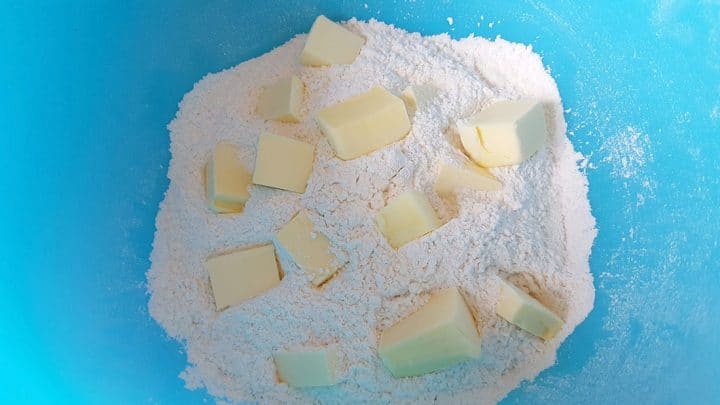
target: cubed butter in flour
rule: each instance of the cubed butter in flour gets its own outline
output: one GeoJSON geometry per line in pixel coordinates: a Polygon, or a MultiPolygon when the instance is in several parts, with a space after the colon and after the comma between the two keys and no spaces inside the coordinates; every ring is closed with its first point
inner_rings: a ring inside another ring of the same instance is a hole
{"type": "Polygon", "coordinates": [[[209,207],[217,213],[228,213],[241,212],[245,203],[250,197],[248,190],[251,180],[250,174],[239,161],[237,148],[229,143],[219,143],[214,149],[210,159],[205,168],[206,193],[209,207]]]}
{"type": "Polygon", "coordinates": [[[400,195],[391,200],[375,217],[375,221],[378,227],[393,248],[398,248],[438,228],[441,224],[433,208],[425,194],[415,190],[411,190],[400,195]]]}
{"type": "Polygon", "coordinates": [[[264,87],[258,101],[257,110],[258,114],[266,119],[287,122],[300,122],[300,110],[302,105],[304,86],[301,80],[296,75],[279,80],[277,83],[264,87]]]}
{"type": "Polygon", "coordinates": [[[255,167],[253,175],[253,183],[270,187],[301,193],[305,191],[312,170],[314,157],[314,147],[306,143],[286,137],[263,132],[259,138],[255,167]]]}
{"type": "Polygon", "coordinates": [[[280,244],[290,255],[296,264],[312,277],[312,282],[315,286],[319,286],[330,278],[339,269],[336,257],[330,250],[330,241],[325,235],[315,230],[314,225],[305,211],[300,211],[293,219],[282,227],[276,235],[280,244]]]}
{"type": "Polygon", "coordinates": [[[405,102],[408,110],[415,111],[418,107],[427,102],[436,94],[436,88],[430,85],[409,85],[400,94],[401,99],[405,102]]]}
{"type": "Polygon", "coordinates": [[[504,280],[501,280],[501,293],[496,308],[497,314],[506,320],[522,329],[546,340],[552,339],[562,328],[564,324],[563,320],[537,300],[529,295],[519,288],[504,280]]]}
{"type": "Polygon", "coordinates": [[[543,106],[539,102],[531,100],[521,100],[519,101],[501,101],[491,105],[475,115],[457,123],[458,129],[463,147],[470,157],[481,166],[488,167],[494,167],[518,164],[531,156],[543,146],[547,136],[547,132],[543,106]]]}
{"type": "Polygon", "coordinates": [[[473,316],[460,292],[456,287],[437,291],[426,304],[414,313],[382,332],[379,342],[379,354],[384,364],[395,377],[417,376],[439,370],[467,360],[479,357],[481,349],[481,340],[473,316]]]}
{"type": "Polygon", "coordinates": [[[261,294],[280,283],[280,271],[277,265],[274,246],[269,244],[223,254],[206,259],[206,266],[210,276],[211,285],[217,310],[221,310],[261,294]]]}
{"type": "Polygon", "coordinates": [[[405,105],[402,100],[381,87],[375,87],[367,92],[352,97],[342,102],[324,109],[317,114],[317,122],[334,148],[338,157],[345,160],[353,159],[381,148],[389,144],[404,138],[410,130],[410,123],[405,105]]]}
{"type": "Polygon", "coordinates": [[[503,186],[488,169],[469,163],[462,167],[458,167],[443,163],[435,183],[435,189],[438,194],[450,194],[460,189],[467,188],[484,191],[496,191],[501,190],[503,186]]]}
{"type": "Polygon", "coordinates": [[[413,86],[407,86],[401,93],[401,98],[406,104],[408,110],[416,110],[417,108],[418,101],[415,89],[413,86]]]}
{"type": "Polygon", "coordinates": [[[300,62],[305,65],[312,66],[323,66],[337,64],[350,64],[355,60],[365,42],[364,38],[352,32],[322,15],[316,18],[307,37],[306,43],[300,57],[300,62]]]}
{"type": "Polygon", "coordinates": [[[280,381],[287,383],[289,386],[298,388],[309,387],[321,387],[337,384],[337,364],[338,360],[337,351],[334,347],[324,347],[326,348],[286,351],[276,352],[273,356],[280,381]]]}

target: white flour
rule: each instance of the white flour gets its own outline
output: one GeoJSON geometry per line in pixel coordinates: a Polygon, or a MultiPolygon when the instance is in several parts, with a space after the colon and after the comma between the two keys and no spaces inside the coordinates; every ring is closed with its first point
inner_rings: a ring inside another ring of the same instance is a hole
{"type": "Polygon", "coordinates": [[[580,158],[567,139],[558,89],[537,55],[524,45],[472,37],[455,42],[446,35],[423,37],[374,21],[348,21],[347,26],[368,40],[354,64],[319,68],[303,67],[297,60],[306,36],[301,35],[269,53],[223,72],[206,76],[184,97],[175,120],[170,125],[172,158],[169,169],[170,185],[159,213],[149,278],[151,315],[187,349],[189,366],[182,374],[189,388],[205,387],[214,396],[232,401],[345,403],[350,402],[443,402],[492,403],[503,397],[523,379],[530,379],[554,362],[557,347],[589,313],[595,296],[587,260],[596,231],[586,196],[587,184],[575,165],[580,158]],[[461,162],[463,156],[451,124],[496,100],[533,97],[546,102],[550,135],[548,146],[520,166],[492,170],[506,187],[500,192],[461,192],[454,201],[438,198],[432,187],[441,162],[461,162]],[[317,227],[327,235],[347,264],[323,289],[313,288],[307,277],[281,249],[277,250],[285,276],[280,285],[263,295],[217,314],[203,260],[214,252],[268,241],[300,208],[306,208],[317,227]],[[376,351],[378,333],[425,302],[431,290],[453,285],[461,287],[484,335],[482,358],[418,378],[393,379],[381,364],[376,351]],[[314,171],[303,195],[253,185],[244,214],[215,216],[207,207],[202,180],[202,170],[214,145],[223,139],[238,145],[245,167],[252,169],[258,133],[268,131],[316,144],[314,171]],[[412,117],[413,129],[406,139],[366,156],[346,162],[337,159],[312,118],[319,109],[380,84],[398,94],[409,84],[433,86],[435,94],[412,117]],[[412,187],[426,193],[447,224],[397,251],[390,248],[373,223],[373,217],[388,199],[412,187]],[[335,343],[340,350],[342,382],[335,387],[297,390],[277,382],[271,353],[279,349],[335,343]],[[556,339],[546,343],[497,318],[493,308],[499,293],[498,276],[505,276],[536,293],[568,323],[556,339]],[[267,123],[253,114],[260,87],[296,72],[307,89],[302,124],[267,123]]]}

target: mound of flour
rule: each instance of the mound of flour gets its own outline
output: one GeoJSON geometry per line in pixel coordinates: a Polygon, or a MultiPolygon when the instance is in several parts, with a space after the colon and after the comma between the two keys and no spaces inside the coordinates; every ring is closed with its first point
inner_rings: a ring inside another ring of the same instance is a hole
{"type": "Polygon", "coordinates": [[[596,232],[587,197],[587,182],[575,164],[581,157],[568,142],[558,89],[537,55],[524,45],[472,37],[456,41],[445,35],[424,37],[375,21],[350,21],[345,25],[368,40],[354,64],[319,68],[304,67],[297,62],[306,36],[302,34],[269,53],[222,72],[204,77],[182,101],[176,119],[169,125],[171,140],[170,185],[159,211],[149,279],[150,312],[172,338],[181,341],[187,351],[189,365],[181,375],[189,388],[205,387],[213,396],[231,401],[344,403],[349,402],[497,402],[524,379],[530,379],[554,362],[557,347],[589,313],[595,297],[587,260],[596,232]],[[437,197],[432,186],[442,162],[460,164],[464,158],[452,124],[498,99],[536,98],[545,101],[550,134],[547,146],[522,165],[492,170],[505,186],[501,192],[463,191],[450,200],[437,197]],[[280,285],[263,295],[218,313],[215,308],[204,259],[216,251],[272,241],[276,231],[303,207],[316,225],[333,242],[335,251],[348,262],[337,276],[321,289],[313,288],[308,278],[280,248],[277,254],[285,276],[280,285]],[[461,287],[483,333],[482,358],[422,377],[395,379],[386,371],[376,353],[379,332],[424,304],[432,290],[448,286],[461,287]],[[248,170],[253,168],[258,134],[265,130],[317,145],[314,170],[304,195],[252,185],[251,196],[243,214],[215,215],[207,208],[202,173],[212,148],[221,140],[235,143],[248,170]],[[339,161],[312,118],[319,109],[379,85],[397,94],[408,85],[421,85],[432,94],[411,117],[412,129],[406,139],[352,161],[339,161]],[[396,251],[389,247],[372,220],[387,200],[412,187],[426,193],[445,223],[442,227],[396,251]],[[342,382],[332,387],[296,390],[278,382],[271,354],[278,349],[334,344],[339,348],[342,382]],[[568,326],[551,342],[544,342],[498,318],[493,311],[499,292],[499,277],[506,277],[535,294],[565,319],[568,326]],[[260,88],[295,73],[307,85],[302,124],[268,123],[254,114],[260,88]]]}

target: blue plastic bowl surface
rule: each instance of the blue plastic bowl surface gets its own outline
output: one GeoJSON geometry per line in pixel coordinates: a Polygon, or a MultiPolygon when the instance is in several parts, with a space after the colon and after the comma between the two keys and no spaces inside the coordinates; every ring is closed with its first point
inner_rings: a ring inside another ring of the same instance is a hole
{"type": "Polygon", "coordinates": [[[598,294],[593,312],[559,350],[557,364],[510,394],[504,403],[716,403],[720,397],[720,273],[717,265],[720,257],[720,4],[716,1],[655,0],[622,2],[553,0],[493,1],[310,1],[256,2],[221,0],[199,1],[0,1],[0,320],[0,403],[200,403],[213,400],[203,390],[187,391],[178,376],[187,361],[179,343],[169,340],[147,313],[146,273],[158,205],[167,186],[168,134],[165,126],[173,117],[180,99],[204,74],[227,68],[268,51],[307,29],[320,12],[335,20],[375,18],[424,35],[448,32],[455,38],[476,35],[532,44],[558,83],[565,107],[571,142],[587,157],[586,170],[591,186],[589,194],[599,231],[590,262],[598,294]]]}

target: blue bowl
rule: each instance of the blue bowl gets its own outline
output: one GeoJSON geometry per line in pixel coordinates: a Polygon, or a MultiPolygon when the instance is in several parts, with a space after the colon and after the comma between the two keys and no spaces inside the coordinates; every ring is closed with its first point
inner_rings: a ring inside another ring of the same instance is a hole
{"type": "Polygon", "coordinates": [[[600,0],[578,3],[570,1],[404,1],[289,1],[276,3],[222,0],[197,2],[175,0],[148,2],[3,2],[0,6],[0,232],[0,403],[198,403],[211,399],[203,390],[187,391],[178,376],[187,361],[179,343],[169,340],[147,313],[146,273],[158,204],[167,186],[168,134],[165,125],[172,119],[182,95],[202,76],[259,55],[308,29],[320,12],[336,20],[376,18],[425,35],[449,31],[456,39],[471,34],[532,44],[557,81],[565,104],[571,142],[588,158],[582,163],[590,180],[590,198],[600,231],[590,260],[598,295],[591,315],[561,347],[556,365],[514,391],[505,403],[717,403],[720,393],[720,270],[720,158],[720,6],[717,2],[639,1],[612,6],[600,0]]]}

